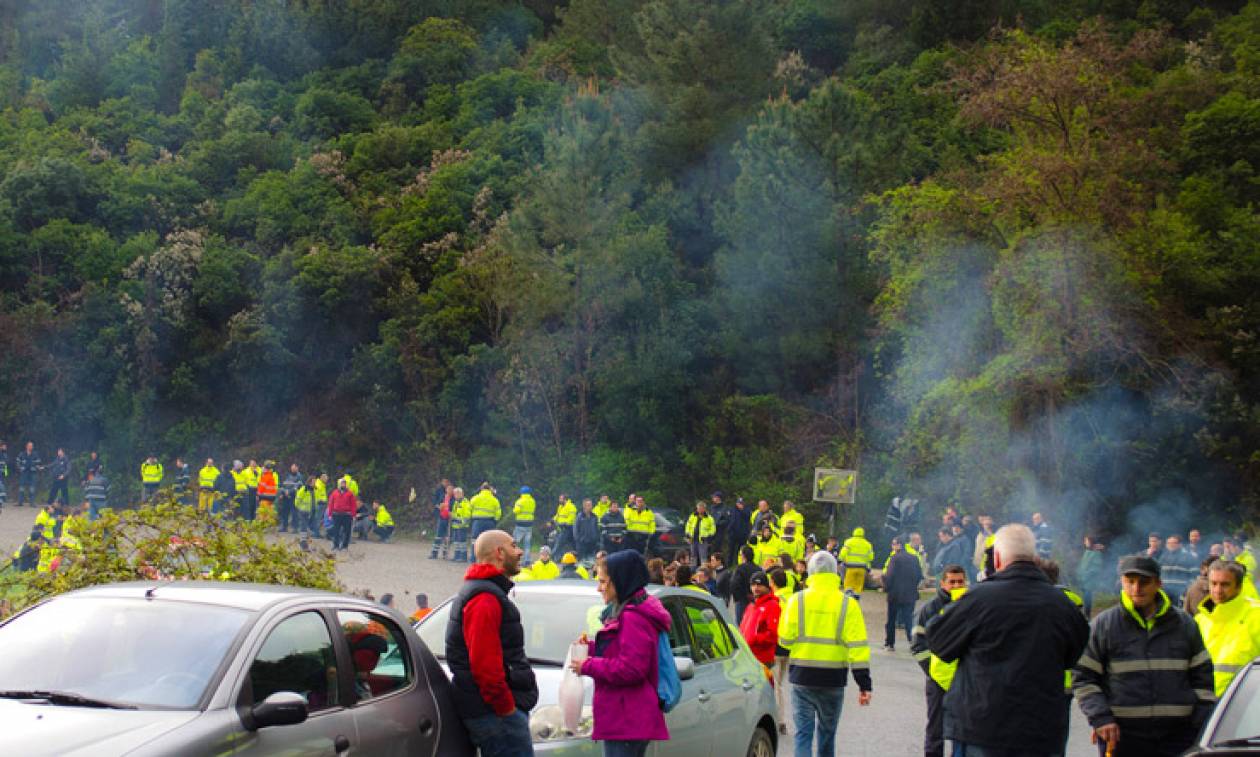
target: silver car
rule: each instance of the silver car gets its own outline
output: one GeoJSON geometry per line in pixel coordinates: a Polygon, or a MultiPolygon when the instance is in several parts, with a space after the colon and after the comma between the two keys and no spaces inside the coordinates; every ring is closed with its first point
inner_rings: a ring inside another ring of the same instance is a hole
{"type": "MultiPolygon", "coordinates": [[[[778,737],[772,688],[763,668],[735,628],[726,607],[706,592],[650,585],[649,592],[662,601],[672,618],[670,638],[682,682],[682,700],[666,717],[671,740],[653,743],[649,755],[685,757],[722,757],[744,754],[754,757],[773,757],[778,737]]],[[[602,746],[590,739],[592,720],[590,704],[593,684],[587,679],[585,703],[577,732],[566,732],[557,698],[569,645],[585,630],[592,638],[601,625],[598,616],[604,605],[592,581],[562,580],[517,583],[510,595],[521,612],[527,654],[534,666],[540,693],[539,703],[529,715],[535,752],[558,756],[600,755],[602,746]]],[[[451,605],[448,601],[421,620],[415,628],[427,646],[440,656],[451,605]]]]}
{"type": "Polygon", "coordinates": [[[353,597],[297,588],[209,582],[119,584],[82,590],[52,598],[0,624],[0,732],[5,754],[38,755],[403,755],[470,755],[474,752],[450,704],[449,683],[441,667],[396,611],[353,597]]]}

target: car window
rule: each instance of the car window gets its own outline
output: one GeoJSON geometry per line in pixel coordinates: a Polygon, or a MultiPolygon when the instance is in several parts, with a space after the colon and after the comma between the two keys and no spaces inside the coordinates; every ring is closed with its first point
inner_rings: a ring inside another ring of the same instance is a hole
{"type": "Polygon", "coordinates": [[[249,676],[254,702],[259,703],[275,692],[284,691],[295,692],[306,697],[309,712],[315,712],[338,705],[337,666],[332,639],[323,617],[312,611],[301,613],[285,620],[273,629],[251,665],[249,676]]]}
{"type": "Polygon", "coordinates": [[[1212,744],[1233,739],[1246,739],[1260,735],[1260,671],[1253,667],[1248,669],[1243,673],[1244,677],[1227,701],[1222,703],[1223,711],[1215,732],[1211,734],[1212,744]]]}
{"type": "Polygon", "coordinates": [[[671,624],[668,634],[671,649],[675,657],[690,657],[695,660],[690,632],[688,617],[679,600],[673,597],[665,597],[664,604],[671,616],[671,624]]]}
{"type": "Polygon", "coordinates": [[[355,688],[357,697],[360,701],[385,695],[407,687],[413,679],[414,673],[406,641],[397,625],[385,616],[374,613],[355,611],[339,611],[336,617],[349,646],[355,670],[355,688]]]}
{"type": "Polygon", "coordinates": [[[688,598],[682,601],[691,630],[694,646],[693,659],[699,664],[724,659],[733,654],[735,646],[724,621],[716,609],[709,603],[688,598]]]}

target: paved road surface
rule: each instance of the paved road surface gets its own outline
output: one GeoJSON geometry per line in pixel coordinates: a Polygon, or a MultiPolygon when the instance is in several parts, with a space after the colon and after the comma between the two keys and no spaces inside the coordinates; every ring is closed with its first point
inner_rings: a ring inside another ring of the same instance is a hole
{"type": "MultiPolygon", "coordinates": [[[[855,757],[880,757],[922,754],[922,728],[925,717],[922,674],[913,661],[902,638],[894,655],[880,651],[886,614],[881,595],[868,596],[863,605],[869,635],[874,648],[872,656],[873,703],[865,709],[856,705],[856,689],[850,686],[839,727],[837,754],[855,757]]],[[[427,560],[428,546],[408,539],[387,544],[354,542],[346,554],[338,557],[338,574],[348,590],[369,589],[377,598],[387,592],[395,594],[399,609],[408,614],[412,609],[416,592],[427,593],[431,605],[438,604],[455,592],[461,582],[464,567],[451,562],[427,560]]],[[[35,516],[35,509],[7,507],[0,514],[0,545],[9,556],[29,531],[35,516]]],[[[1088,742],[1088,730],[1075,705],[1068,754],[1073,757],[1087,757],[1098,754],[1088,742]]],[[[779,755],[792,755],[791,740],[782,740],[779,755]]]]}

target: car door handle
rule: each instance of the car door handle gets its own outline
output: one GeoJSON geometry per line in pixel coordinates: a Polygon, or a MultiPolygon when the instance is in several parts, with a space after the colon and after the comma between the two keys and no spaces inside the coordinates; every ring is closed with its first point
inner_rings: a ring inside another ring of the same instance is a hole
{"type": "Polygon", "coordinates": [[[343,735],[337,735],[334,740],[334,746],[336,753],[341,754],[350,750],[350,742],[349,738],[343,735]]]}
{"type": "Polygon", "coordinates": [[[434,724],[432,720],[428,718],[425,718],[420,721],[419,727],[421,734],[427,737],[428,736],[432,735],[434,728],[434,724]]]}
{"type": "Polygon", "coordinates": [[[747,679],[742,680],[742,686],[743,690],[747,691],[751,691],[755,687],[754,683],[747,679]]]}
{"type": "Polygon", "coordinates": [[[708,702],[711,698],[710,694],[702,689],[697,696],[698,701],[703,702],[708,702]]]}

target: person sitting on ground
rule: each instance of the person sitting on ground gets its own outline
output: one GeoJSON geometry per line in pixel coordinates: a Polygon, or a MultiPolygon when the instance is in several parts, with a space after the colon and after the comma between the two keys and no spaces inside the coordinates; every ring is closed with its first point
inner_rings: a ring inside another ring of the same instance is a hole
{"type": "Polygon", "coordinates": [[[373,501],[374,519],[374,525],[373,530],[382,543],[388,542],[395,529],[393,518],[385,506],[378,501],[373,501]]]}

